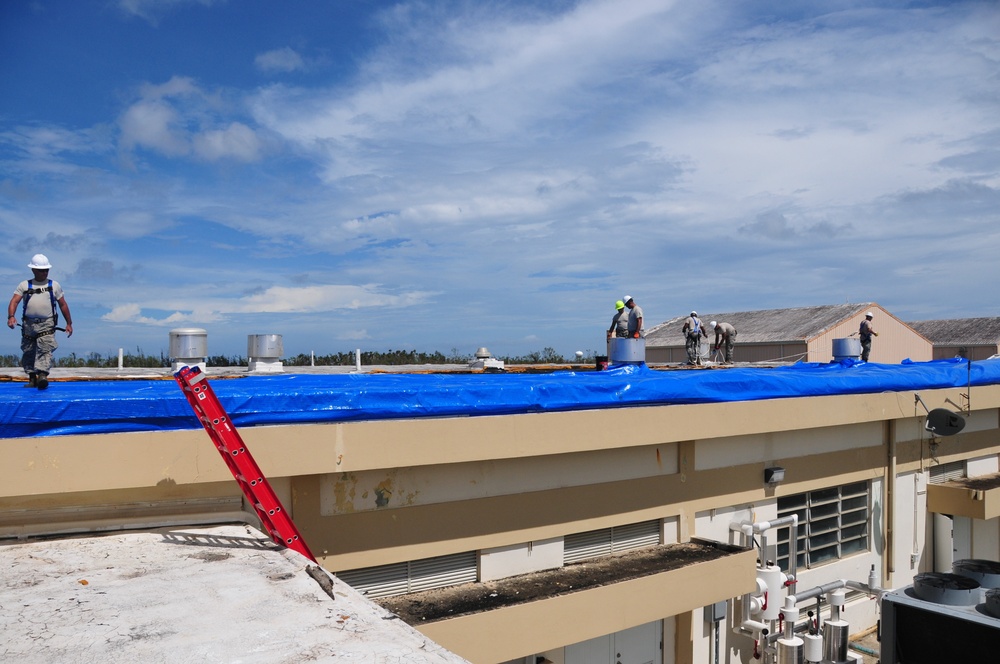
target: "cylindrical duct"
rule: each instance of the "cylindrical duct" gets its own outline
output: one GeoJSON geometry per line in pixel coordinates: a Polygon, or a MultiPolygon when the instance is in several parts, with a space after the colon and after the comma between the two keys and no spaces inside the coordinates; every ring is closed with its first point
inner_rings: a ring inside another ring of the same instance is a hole
{"type": "Polygon", "coordinates": [[[610,361],[613,364],[626,363],[645,363],[645,338],[612,338],[610,344],[610,361]]]}
{"type": "Polygon", "coordinates": [[[248,335],[247,354],[248,358],[267,359],[280,359],[283,355],[283,346],[282,335],[278,334],[258,334],[254,335],[248,335]]]}
{"type": "Polygon", "coordinates": [[[832,353],[834,361],[845,359],[859,359],[862,351],[860,340],[855,338],[836,338],[832,340],[832,353]]]}
{"type": "Polygon", "coordinates": [[[794,637],[790,639],[782,638],[778,639],[776,643],[777,659],[777,664],[804,664],[804,640],[798,637],[794,637]]]}
{"type": "Polygon", "coordinates": [[[207,343],[207,331],[199,328],[180,328],[169,331],[169,353],[171,358],[180,358],[189,359],[204,358],[208,356],[207,343]]]}
{"type": "Polygon", "coordinates": [[[823,655],[823,661],[832,662],[846,662],[848,655],[849,625],[847,621],[838,620],[836,621],[828,621],[823,624],[823,638],[824,642],[823,655]]]}

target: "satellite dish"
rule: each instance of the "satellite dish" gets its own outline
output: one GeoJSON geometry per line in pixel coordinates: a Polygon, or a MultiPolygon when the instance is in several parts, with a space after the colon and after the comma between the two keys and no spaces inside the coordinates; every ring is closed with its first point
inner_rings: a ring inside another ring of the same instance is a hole
{"type": "Polygon", "coordinates": [[[925,429],[939,436],[947,436],[954,435],[960,432],[965,426],[965,421],[963,417],[949,410],[942,408],[937,408],[929,411],[925,423],[925,429]]]}

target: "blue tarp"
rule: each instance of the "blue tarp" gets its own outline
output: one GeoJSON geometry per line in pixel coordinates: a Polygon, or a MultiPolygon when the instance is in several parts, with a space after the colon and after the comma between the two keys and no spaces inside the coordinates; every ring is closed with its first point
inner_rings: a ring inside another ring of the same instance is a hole
{"type": "MultiPolygon", "coordinates": [[[[894,365],[846,362],[824,364],[802,363],[775,368],[744,367],[715,370],[654,370],[642,365],[617,365],[606,371],[560,372],[545,374],[285,374],[214,380],[207,374],[213,390],[237,427],[423,417],[475,416],[653,405],[684,404],[902,391],[1000,384],[1000,359],[973,363],[971,370],[965,360],[955,359],[894,365]]],[[[193,429],[201,427],[178,385],[172,380],[57,381],[47,391],[25,390],[19,382],[0,385],[0,438],[193,429]]]]}

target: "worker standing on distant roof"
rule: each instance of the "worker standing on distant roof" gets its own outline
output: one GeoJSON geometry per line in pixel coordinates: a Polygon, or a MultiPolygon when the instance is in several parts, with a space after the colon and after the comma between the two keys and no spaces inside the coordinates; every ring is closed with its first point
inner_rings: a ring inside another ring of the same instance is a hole
{"type": "Polygon", "coordinates": [[[612,319],[611,325],[607,332],[607,339],[610,340],[612,336],[620,338],[624,338],[628,336],[628,320],[629,316],[622,300],[618,300],[615,304],[616,312],[612,319]]]}
{"type": "Polygon", "coordinates": [[[690,366],[701,365],[700,352],[701,341],[703,337],[707,338],[708,334],[698,316],[696,311],[692,310],[691,314],[685,321],[682,331],[686,338],[687,364],[690,366]]]}
{"type": "Polygon", "coordinates": [[[724,362],[730,365],[733,361],[733,350],[737,334],[737,330],[733,325],[724,322],[718,323],[715,321],[711,321],[710,326],[715,332],[715,337],[713,350],[717,351],[724,346],[724,362]]]}
{"type": "Polygon", "coordinates": [[[862,347],[861,361],[867,362],[870,354],[872,341],[872,336],[878,336],[877,332],[874,331],[872,325],[873,314],[870,311],[865,314],[865,320],[860,323],[859,336],[862,347]]]}
{"type": "Polygon", "coordinates": [[[643,310],[634,301],[631,296],[627,295],[623,298],[624,305],[629,309],[627,324],[627,338],[641,338],[645,336],[645,332],[643,324],[643,310]]]}
{"type": "Polygon", "coordinates": [[[21,306],[22,318],[21,322],[22,334],[21,348],[22,352],[22,366],[28,377],[27,387],[36,387],[41,390],[46,389],[54,351],[58,346],[55,337],[58,321],[58,311],[62,312],[66,322],[65,331],[69,337],[73,332],[72,318],[60,284],[48,278],[50,263],[44,254],[36,254],[28,265],[32,270],[34,278],[19,283],[8,305],[8,327],[12,329],[18,324],[15,315],[19,302],[21,306]]]}

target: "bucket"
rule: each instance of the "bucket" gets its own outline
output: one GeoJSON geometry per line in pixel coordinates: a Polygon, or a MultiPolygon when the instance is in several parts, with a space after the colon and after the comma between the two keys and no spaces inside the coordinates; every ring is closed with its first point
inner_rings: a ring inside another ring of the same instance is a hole
{"type": "Polygon", "coordinates": [[[595,359],[596,361],[595,370],[600,371],[607,370],[608,366],[608,356],[596,356],[595,359]]]}

